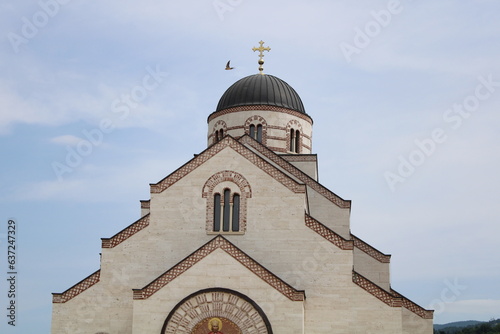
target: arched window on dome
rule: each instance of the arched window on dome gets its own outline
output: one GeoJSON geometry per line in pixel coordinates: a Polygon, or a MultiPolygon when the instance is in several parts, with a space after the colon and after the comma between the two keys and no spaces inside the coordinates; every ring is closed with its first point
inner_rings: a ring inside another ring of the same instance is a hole
{"type": "Polygon", "coordinates": [[[300,131],[292,128],[293,129],[290,129],[289,141],[290,139],[289,145],[290,151],[294,153],[300,153],[300,131]]]}
{"type": "Polygon", "coordinates": [[[220,130],[215,131],[214,143],[216,143],[221,140],[224,136],[224,130],[222,129],[218,129],[220,130]]]}
{"type": "Polygon", "coordinates": [[[300,153],[300,131],[298,130],[296,130],[295,135],[295,153],[300,153]]]}
{"type": "Polygon", "coordinates": [[[214,194],[214,207],[213,228],[213,232],[240,232],[240,195],[236,193],[231,193],[230,189],[226,188],[223,192],[223,196],[218,193],[214,194]]]}
{"type": "Polygon", "coordinates": [[[251,137],[261,143],[262,143],[262,136],[263,128],[262,124],[256,124],[258,125],[251,124],[249,127],[249,133],[250,137],[251,137]]]}

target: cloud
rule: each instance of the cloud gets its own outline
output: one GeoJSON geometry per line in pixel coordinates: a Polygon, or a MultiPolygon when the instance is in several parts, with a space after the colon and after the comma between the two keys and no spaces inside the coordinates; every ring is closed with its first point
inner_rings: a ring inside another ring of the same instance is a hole
{"type": "Polygon", "coordinates": [[[85,140],[84,139],[71,135],[65,135],[61,136],[55,137],[51,139],[50,138],[50,142],[60,145],[64,145],[75,146],[83,140],[85,140]]]}
{"type": "Polygon", "coordinates": [[[160,180],[183,163],[178,159],[139,159],[140,153],[131,151],[138,159],[129,160],[117,170],[115,164],[97,166],[84,161],[78,168],[73,169],[71,173],[65,174],[63,180],[59,181],[55,175],[53,180],[46,180],[27,183],[16,186],[11,197],[19,201],[57,201],[96,202],[119,201],[124,197],[131,197],[137,199],[149,196],[149,183],[154,183],[160,180]],[[111,188],[113,196],[109,196],[111,188]]]}

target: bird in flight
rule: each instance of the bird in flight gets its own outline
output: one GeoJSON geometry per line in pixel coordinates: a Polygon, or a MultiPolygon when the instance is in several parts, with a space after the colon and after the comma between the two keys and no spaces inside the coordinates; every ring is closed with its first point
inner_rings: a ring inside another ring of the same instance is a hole
{"type": "Polygon", "coordinates": [[[231,67],[230,64],[230,60],[229,60],[226,65],[225,70],[231,70],[235,67],[231,67]]]}

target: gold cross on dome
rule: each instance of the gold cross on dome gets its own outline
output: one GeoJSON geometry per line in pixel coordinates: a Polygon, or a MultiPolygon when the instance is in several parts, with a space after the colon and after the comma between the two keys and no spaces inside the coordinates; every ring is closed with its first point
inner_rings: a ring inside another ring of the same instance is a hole
{"type": "Polygon", "coordinates": [[[260,46],[259,48],[253,47],[252,49],[255,53],[255,51],[259,51],[260,52],[259,55],[260,58],[264,57],[263,52],[264,51],[269,51],[272,49],[269,47],[263,47],[264,42],[262,40],[259,42],[260,46]]]}
{"type": "Polygon", "coordinates": [[[263,74],[263,66],[264,62],[263,58],[264,56],[263,51],[268,51],[268,52],[272,49],[269,47],[264,47],[263,44],[266,43],[261,40],[259,43],[261,45],[257,48],[258,47],[253,47],[252,49],[255,53],[255,51],[259,51],[259,56],[260,58],[258,62],[259,64],[259,68],[260,74],[263,74]]]}

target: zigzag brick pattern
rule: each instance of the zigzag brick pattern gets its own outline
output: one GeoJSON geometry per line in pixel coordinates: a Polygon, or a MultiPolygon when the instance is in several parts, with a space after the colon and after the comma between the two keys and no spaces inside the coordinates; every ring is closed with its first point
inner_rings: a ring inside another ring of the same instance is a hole
{"type": "Polygon", "coordinates": [[[143,217],[110,238],[102,238],[102,248],[112,248],[116,246],[132,236],[133,235],[145,228],[149,225],[149,213],[143,217]]]}
{"type": "Polygon", "coordinates": [[[266,157],[291,174],[298,178],[307,185],[341,208],[351,208],[351,201],[344,200],[317,182],[282,158],[277,155],[272,151],[268,148],[253,140],[247,136],[245,136],[240,139],[241,143],[250,145],[266,157]]]}
{"type": "Polygon", "coordinates": [[[304,292],[295,289],[280,279],[275,275],[263,267],[224,238],[219,235],[196,251],[172,268],[159,277],[154,281],[142,289],[134,289],[133,299],[146,299],[159,290],[216,249],[220,248],[222,249],[255,274],[291,300],[294,301],[302,301],[306,298],[304,292]]]}
{"type": "Polygon", "coordinates": [[[394,296],[374,283],[364,277],[353,270],[352,275],[353,282],[374,296],[388,305],[392,307],[402,307],[402,298],[398,296],[394,296]]]}
{"type": "Polygon", "coordinates": [[[78,295],[100,281],[100,270],[98,270],[67,290],[62,293],[53,293],[53,303],[64,303],[78,295]]]}
{"type": "Polygon", "coordinates": [[[352,250],[354,246],[353,241],[345,239],[327,227],[310,216],[306,214],[305,217],[305,224],[314,231],[341,249],[346,250],[352,250]]]}
{"type": "Polygon", "coordinates": [[[400,294],[396,291],[391,289],[391,293],[401,298],[402,298],[402,306],[416,314],[425,319],[433,319],[433,311],[431,310],[427,310],[418,305],[407,298],[400,294]]]}
{"type": "Polygon", "coordinates": [[[354,247],[358,248],[372,257],[382,263],[390,263],[390,261],[391,255],[388,255],[384,254],[368,244],[354,235],[351,234],[351,237],[354,242],[354,247]]]}
{"type": "MultiPolygon", "coordinates": [[[[255,154],[246,147],[227,135],[225,138],[210,147],[193,159],[156,184],[151,184],[151,193],[160,193],[169,187],[202,164],[226,147],[230,147],[248,160],[291,190],[296,193],[306,193],[305,185],[299,183],[292,179],[275,167],[270,164],[265,160],[255,154]]],[[[244,138],[248,138],[246,135],[244,138]]]]}

